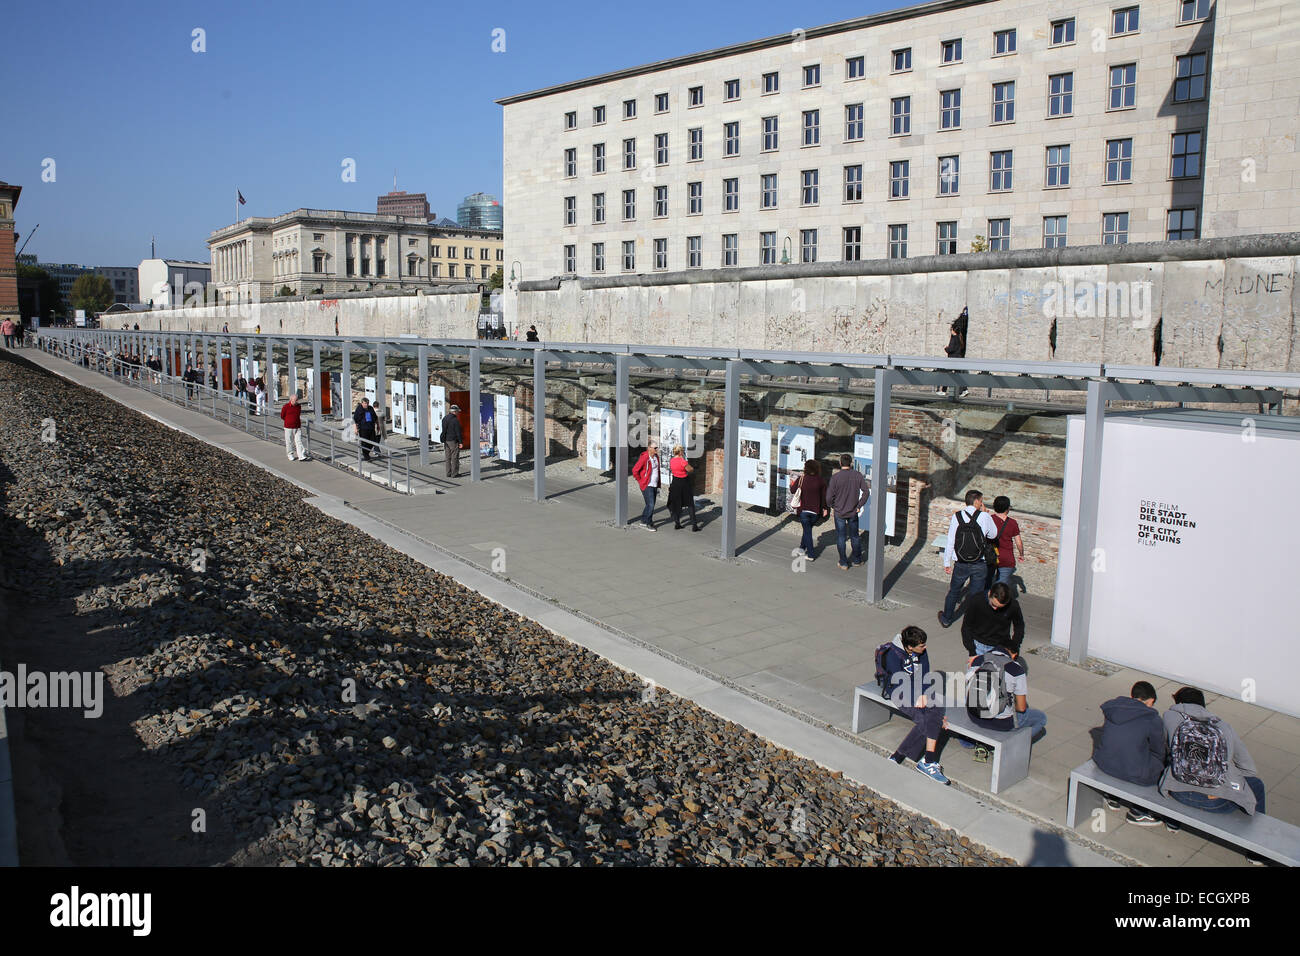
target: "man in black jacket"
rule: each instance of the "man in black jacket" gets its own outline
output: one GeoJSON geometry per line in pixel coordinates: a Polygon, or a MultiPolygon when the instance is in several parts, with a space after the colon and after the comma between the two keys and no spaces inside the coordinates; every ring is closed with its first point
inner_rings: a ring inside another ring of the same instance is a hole
{"type": "Polygon", "coordinates": [[[453,404],[443,419],[441,425],[441,440],[445,448],[446,460],[446,477],[459,477],[459,455],[463,442],[463,437],[458,414],[459,406],[453,404]]]}
{"type": "Polygon", "coordinates": [[[368,460],[373,446],[367,443],[376,441],[377,414],[367,398],[363,397],[354,410],[353,417],[359,439],[361,439],[361,450],[363,460],[368,460]]]}
{"type": "MultiPolygon", "coordinates": [[[[1139,681],[1131,687],[1130,698],[1117,697],[1100,705],[1105,720],[1096,737],[1092,759],[1100,770],[1116,778],[1144,786],[1154,786],[1163,775],[1168,753],[1164,724],[1156,707],[1156,691],[1148,681],[1139,681]]],[[[1158,818],[1138,808],[1129,808],[1127,821],[1140,826],[1154,826],[1160,822],[1158,818]]],[[[1107,800],[1110,809],[1117,811],[1123,808],[1118,801],[1107,800]]]]}
{"type": "Polygon", "coordinates": [[[1018,603],[1007,584],[999,581],[986,593],[975,591],[969,596],[962,624],[962,638],[963,644],[971,658],[988,653],[994,647],[1001,646],[1015,656],[1019,657],[1025,631],[1024,618],[1018,603]]]}

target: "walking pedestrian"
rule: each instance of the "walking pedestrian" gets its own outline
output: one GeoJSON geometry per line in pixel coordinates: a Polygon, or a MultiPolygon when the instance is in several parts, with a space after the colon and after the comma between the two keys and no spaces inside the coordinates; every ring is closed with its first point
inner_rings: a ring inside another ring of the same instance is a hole
{"type": "Polygon", "coordinates": [[[1017,569],[1016,551],[1022,561],[1024,557],[1024,548],[1019,525],[1014,518],[1010,517],[1011,502],[1008,496],[1001,495],[994,498],[994,513],[992,517],[999,534],[996,539],[997,561],[995,581],[990,580],[988,587],[995,583],[1007,583],[1010,587],[1010,581],[1017,569]]]}
{"type": "Polygon", "coordinates": [[[458,405],[453,404],[443,419],[441,425],[441,436],[445,452],[445,459],[446,477],[459,477],[459,456],[463,441],[463,437],[458,413],[460,409],[458,405]]]}
{"type": "Polygon", "coordinates": [[[356,426],[358,437],[361,441],[362,460],[368,460],[376,437],[377,417],[374,410],[371,406],[368,398],[363,397],[353,412],[353,421],[356,426]]]}
{"type": "Polygon", "coordinates": [[[294,452],[296,447],[298,461],[304,461],[308,459],[308,455],[301,432],[301,410],[298,397],[295,393],[279,411],[284,424],[286,452],[289,460],[294,462],[295,458],[294,452]]]}
{"type": "Polygon", "coordinates": [[[11,319],[5,318],[0,325],[0,331],[3,335],[5,348],[13,348],[14,325],[11,319]]]}
{"type": "Polygon", "coordinates": [[[679,444],[673,447],[670,462],[670,472],[672,476],[668,498],[668,508],[674,520],[674,528],[678,530],[682,529],[681,516],[683,509],[689,509],[692,531],[697,532],[701,530],[695,511],[692,476],[695,469],[686,459],[683,446],[679,444]]]}
{"type": "Polygon", "coordinates": [[[530,325],[525,339],[530,342],[539,342],[539,336],[537,331],[535,325],[530,325]]]}
{"type": "Polygon", "coordinates": [[[256,414],[260,416],[264,415],[267,401],[267,393],[265,387],[264,378],[258,377],[255,390],[256,402],[256,414]]]}
{"type": "Polygon", "coordinates": [[[955,619],[956,607],[963,587],[969,580],[971,596],[983,592],[988,570],[987,557],[989,542],[997,538],[997,528],[984,507],[982,492],[970,489],[965,496],[966,506],[954,514],[950,521],[944,558],[945,574],[951,575],[950,586],[945,599],[944,608],[938,612],[938,621],[944,629],[949,628],[955,619]]]}
{"type": "Polygon", "coordinates": [[[805,462],[803,474],[797,477],[791,486],[792,498],[792,509],[803,529],[800,548],[811,562],[816,560],[815,545],[812,532],[813,525],[820,519],[829,515],[826,498],[826,482],[822,479],[820,463],[813,458],[805,462]]]}
{"type": "Polygon", "coordinates": [[[651,438],[646,449],[637,460],[632,471],[633,476],[637,481],[642,493],[645,507],[640,519],[649,530],[656,531],[653,521],[653,514],[661,481],[657,441],[651,438]]]}
{"type": "Polygon", "coordinates": [[[864,564],[859,526],[859,511],[870,499],[870,482],[854,468],[852,455],[845,453],[840,455],[839,462],[840,466],[827,484],[827,498],[833,514],[837,539],[838,565],[841,570],[849,570],[852,565],[864,564]],[[846,551],[846,539],[851,540],[851,556],[846,551]]]}

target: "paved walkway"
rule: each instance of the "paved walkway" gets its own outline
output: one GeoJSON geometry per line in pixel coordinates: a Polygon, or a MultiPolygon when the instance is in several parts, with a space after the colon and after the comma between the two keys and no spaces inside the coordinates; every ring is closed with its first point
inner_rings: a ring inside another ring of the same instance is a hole
{"type": "MultiPolygon", "coordinates": [[[[398,495],[319,462],[289,463],[278,445],[34,350],[26,356],[152,416],[281,474],[323,499],[342,499],[371,526],[399,530],[491,574],[478,579],[512,582],[539,598],[627,636],[688,668],[823,728],[820,738],[849,737],[853,686],[873,679],[872,649],[912,622],[928,630],[933,666],[953,672],[966,664],[957,626],[943,631],[934,618],[946,585],[914,570],[887,569],[889,609],[870,607],[861,598],[865,568],[846,573],[836,567],[833,527],[822,531],[823,557],[797,572],[789,555],[799,538],[797,525],[765,530],[740,521],[740,554],[734,562],[719,559],[717,509],[706,509],[703,532],[674,531],[669,520],[658,532],[613,526],[613,486],[607,478],[575,479],[572,464],[548,467],[548,500],[533,502],[531,476],[493,469],[484,482],[440,481],[439,494],[398,495]]],[[[1068,772],[1091,755],[1089,728],[1101,723],[1098,705],[1145,677],[1157,687],[1162,710],[1179,684],[1126,669],[1108,678],[1030,654],[1029,704],[1048,712],[1048,735],[1034,746],[1029,778],[993,797],[987,794],[990,770],[951,740],[941,756],[947,774],[984,805],[1001,807],[1045,825],[1064,826],[1068,772]]],[[[1300,720],[1238,701],[1211,697],[1210,706],[1241,733],[1265,780],[1269,814],[1300,824],[1300,720]]],[[[1155,865],[1244,866],[1244,856],[1186,831],[1175,833],[1125,824],[1122,814],[1107,813],[1104,833],[1082,826],[1081,835],[1133,860],[1155,865]]],[[[914,781],[940,791],[914,772],[896,776],[888,760],[868,754],[865,783],[917,807],[933,797],[915,793],[914,781]]],[[[1021,599],[1028,627],[1027,650],[1049,642],[1052,601],[1030,594],[1021,599]]],[[[894,748],[909,726],[898,718],[861,736],[886,754],[894,748]]],[[[640,494],[629,481],[629,515],[640,514],[640,494]]]]}

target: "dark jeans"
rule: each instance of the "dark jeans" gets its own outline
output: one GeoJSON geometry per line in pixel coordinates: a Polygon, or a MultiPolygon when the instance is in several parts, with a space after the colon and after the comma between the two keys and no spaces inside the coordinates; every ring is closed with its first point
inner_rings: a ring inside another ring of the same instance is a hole
{"type": "MultiPolygon", "coordinates": [[[[1195,792],[1170,791],[1169,796],[1185,805],[1212,813],[1228,813],[1242,808],[1235,802],[1226,798],[1212,799],[1207,795],[1195,792]]],[[[1265,810],[1265,789],[1261,779],[1257,777],[1246,777],[1245,780],[1256,798],[1256,813],[1263,814],[1265,810]]]]}
{"type": "Polygon", "coordinates": [[[964,584],[969,581],[971,595],[983,591],[987,573],[987,565],[984,561],[974,562],[959,562],[954,562],[950,586],[946,596],[943,611],[943,621],[950,624],[954,619],[957,604],[964,584]]]}
{"type": "Polygon", "coordinates": [[[802,511],[797,515],[803,530],[800,547],[809,558],[815,558],[812,528],[819,516],[812,512],[802,511]]]}
{"type": "Polygon", "coordinates": [[[658,491],[658,487],[646,487],[642,491],[645,506],[642,514],[640,520],[648,526],[653,525],[653,513],[655,509],[658,491]]]}
{"type": "Polygon", "coordinates": [[[837,541],[838,558],[840,566],[850,566],[850,561],[846,554],[846,540],[851,540],[851,547],[852,563],[859,564],[863,562],[862,547],[859,529],[859,519],[856,513],[847,518],[841,518],[837,516],[834,518],[837,541]]]}
{"type": "Polygon", "coordinates": [[[944,712],[942,707],[928,706],[924,708],[904,707],[898,708],[902,714],[913,721],[913,726],[898,748],[898,752],[909,759],[918,760],[925,750],[925,744],[928,739],[937,739],[941,731],[944,712]]]}
{"type": "Polygon", "coordinates": [[[369,459],[372,451],[372,446],[365,443],[375,441],[375,432],[373,428],[367,429],[358,429],[358,437],[361,442],[361,449],[362,457],[365,461],[369,459]]]}

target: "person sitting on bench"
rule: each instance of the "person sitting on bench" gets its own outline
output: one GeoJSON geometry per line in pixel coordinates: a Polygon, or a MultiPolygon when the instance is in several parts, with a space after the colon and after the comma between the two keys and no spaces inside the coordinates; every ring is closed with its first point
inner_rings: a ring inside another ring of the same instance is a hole
{"type": "Polygon", "coordinates": [[[948,726],[941,705],[927,697],[925,686],[929,665],[926,633],[919,627],[912,625],[904,628],[891,644],[883,645],[878,658],[884,677],[882,690],[903,715],[912,720],[914,725],[891,757],[898,764],[909,758],[917,761],[916,770],[945,785],[949,782],[936,758],[938,734],[948,726]]]}
{"type": "MultiPolygon", "coordinates": [[[[1105,718],[1094,747],[1093,760],[1099,769],[1115,778],[1143,786],[1155,786],[1164,772],[1167,758],[1167,743],[1163,722],[1155,706],[1157,697],[1154,686],[1146,681],[1137,681],[1132,687],[1129,697],[1117,697],[1099,706],[1105,718]]],[[[1126,819],[1130,823],[1140,826],[1156,826],[1161,822],[1159,818],[1138,807],[1129,807],[1126,819]]],[[[1109,809],[1117,812],[1123,809],[1123,803],[1107,797],[1106,802],[1109,809]]]]}
{"type": "Polygon", "coordinates": [[[1045,732],[1047,717],[1043,711],[1029,708],[1027,702],[1027,668],[1004,647],[995,646],[987,653],[973,657],[968,675],[968,711],[974,723],[987,729],[1012,730],[1027,726],[1031,728],[1031,742],[1041,738],[1045,732]]]}
{"type": "Polygon", "coordinates": [[[1185,805],[1213,813],[1229,813],[1237,809],[1251,815],[1265,812],[1265,789],[1250,755],[1241,739],[1230,725],[1206,709],[1204,695],[1199,689],[1184,687],[1174,694],[1174,705],[1165,713],[1163,720],[1168,739],[1170,762],[1160,781],[1159,792],[1185,805]]]}

